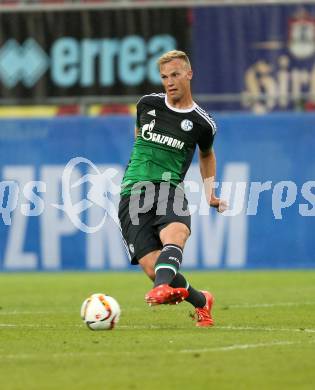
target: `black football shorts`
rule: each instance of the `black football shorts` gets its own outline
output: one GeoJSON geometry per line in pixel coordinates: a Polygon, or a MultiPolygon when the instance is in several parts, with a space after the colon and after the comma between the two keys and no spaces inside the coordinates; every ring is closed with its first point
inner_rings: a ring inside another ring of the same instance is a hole
{"type": "Polygon", "coordinates": [[[120,222],[123,238],[128,249],[130,257],[131,264],[138,264],[138,260],[152,251],[162,249],[162,244],[159,237],[159,233],[164,227],[173,222],[180,222],[185,224],[190,230],[191,224],[191,219],[188,206],[188,203],[183,190],[179,187],[172,186],[165,182],[152,185],[148,188],[137,195],[123,195],[120,200],[118,214],[120,222]]]}

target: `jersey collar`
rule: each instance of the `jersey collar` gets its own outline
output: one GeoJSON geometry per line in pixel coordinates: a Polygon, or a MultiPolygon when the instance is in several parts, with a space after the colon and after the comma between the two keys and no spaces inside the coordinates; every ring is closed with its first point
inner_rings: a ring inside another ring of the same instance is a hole
{"type": "Polygon", "coordinates": [[[186,109],[182,109],[176,108],[170,105],[167,100],[167,96],[165,93],[165,103],[167,107],[171,110],[175,112],[182,113],[188,113],[193,111],[196,107],[197,106],[195,102],[193,102],[193,104],[190,108],[186,109]]]}

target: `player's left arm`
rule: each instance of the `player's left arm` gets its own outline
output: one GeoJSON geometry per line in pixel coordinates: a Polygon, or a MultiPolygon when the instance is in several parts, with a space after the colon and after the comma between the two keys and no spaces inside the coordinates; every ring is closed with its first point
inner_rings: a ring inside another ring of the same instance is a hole
{"type": "Polygon", "coordinates": [[[211,150],[205,151],[199,150],[199,159],[200,171],[204,185],[205,192],[206,198],[210,206],[216,208],[218,212],[224,212],[228,207],[227,203],[219,198],[215,194],[215,190],[214,185],[216,174],[216,158],[215,153],[213,148],[209,149],[211,150]]]}

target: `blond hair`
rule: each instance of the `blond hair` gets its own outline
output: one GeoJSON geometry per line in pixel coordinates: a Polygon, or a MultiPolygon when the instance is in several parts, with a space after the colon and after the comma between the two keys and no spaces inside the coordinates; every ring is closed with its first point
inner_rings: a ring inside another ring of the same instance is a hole
{"type": "Polygon", "coordinates": [[[157,62],[159,67],[164,64],[169,62],[175,59],[180,59],[184,61],[187,65],[190,70],[191,68],[191,66],[190,61],[186,53],[182,51],[177,50],[173,50],[165,53],[159,58],[157,62]]]}

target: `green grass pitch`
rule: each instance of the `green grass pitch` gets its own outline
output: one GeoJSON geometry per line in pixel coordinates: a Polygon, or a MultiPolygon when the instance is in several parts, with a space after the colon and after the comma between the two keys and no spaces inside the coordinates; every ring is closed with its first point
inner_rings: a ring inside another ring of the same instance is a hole
{"type": "Polygon", "coordinates": [[[315,271],[305,271],[191,272],[186,274],[194,287],[211,290],[216,298],[214,309],[215,327],[202,329],[196,328],[188,313],[193,309],[186,301],[177,306],[146,307],[144,295],[151,285],[141,272],[117,273],[48,273],[0,274],[0,390],[44,390],[129,389],[168,390],[203,389],[298,390],[315,388],[315,271]],[[115,297],[120,303],[122,310],[121,320],[115,330],[95,332],[88,329],[82,322],[79,315],[81,302],[93,292],[104,292],[115,297]]]}

